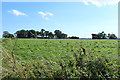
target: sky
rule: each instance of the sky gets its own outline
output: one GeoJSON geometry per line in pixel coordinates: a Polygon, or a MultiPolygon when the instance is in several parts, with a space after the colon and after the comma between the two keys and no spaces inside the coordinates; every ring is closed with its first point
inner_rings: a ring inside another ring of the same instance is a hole
{"type": "Polygon", "coordinates": [[[113,33],[117,35],[118,35],[118,7],[117,0],[102,0],[100,3],[100,0],[80,0],[80,2],[71,2],[46,2],[8,2],[6,1],[6,2],[2,2],[2,31],[9,31],[10,33],[14,33],[18,30],[24,29],[27,30],[33,29],[39,31],[42,29],[43,29],[54,32],[54,30],[60,30],[64,33],[68,34],[68,36],[77,36],[81,38],[89,38],[93,37],[90,35],[93,33],[98,33],[103,31],[108,34],[109,33],[113,33]],[[103,1],[105,2],[102,2],[103,1]]]}

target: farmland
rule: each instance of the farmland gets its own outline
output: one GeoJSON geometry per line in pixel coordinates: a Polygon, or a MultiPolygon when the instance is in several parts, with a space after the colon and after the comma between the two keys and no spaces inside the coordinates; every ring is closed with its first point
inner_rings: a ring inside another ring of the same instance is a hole
{"type": "Polygon", "coordinates": [[[118,62],[118,40],[110,39],[109,40],[105,39],[12,39],[14,40],[9,40],[2,42],[1,41],[2,47],[2,59],[3,77],[6,78],[60,78],[64,79],[69,78],[106,78],[118,78],[119,76],[118,69],[119,65],[117,64],[118,62]]]}

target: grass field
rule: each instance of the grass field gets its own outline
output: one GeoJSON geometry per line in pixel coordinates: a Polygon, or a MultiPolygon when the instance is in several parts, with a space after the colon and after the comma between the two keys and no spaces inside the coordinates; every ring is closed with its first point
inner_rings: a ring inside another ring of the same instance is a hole
{"type": "Polygon", "coordinates": [[[118,78],[119,76],[118,69],[120,65],[116,64],[118,63],[118,40],[111,40],[106,39],[102,40],[102,39],[97,40],[91,39],[12,39],[14,40],[9,40],[2,42],[2,51],[3,59],[2,57],[3,66],[2,64],[3,72],[3,77],[4,79],[13,78],[60,78],[64,79],[69,78],[105,78],[103,79],[112,78],[118,78]]]}

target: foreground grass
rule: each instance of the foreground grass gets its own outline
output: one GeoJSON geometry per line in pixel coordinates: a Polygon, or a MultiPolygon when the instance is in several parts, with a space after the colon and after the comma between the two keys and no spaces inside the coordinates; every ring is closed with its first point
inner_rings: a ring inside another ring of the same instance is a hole
{"type": "Polygon", "coordinates": [[[3,77],[8,79],[9,78],[56,78],[60,78],[64,79],[71,78],[95,78],[99,79],[104,78],[104,79],[111,78],[118,78],[119,76],[118,71],[119,65],[117,64],[118,58],[118,40],[104,40],[80,39],[72,40],[74,39],[16,39],[14,40],[7,40],[9,41],[2,42],[3,47],[3,62],[3,77]]]}

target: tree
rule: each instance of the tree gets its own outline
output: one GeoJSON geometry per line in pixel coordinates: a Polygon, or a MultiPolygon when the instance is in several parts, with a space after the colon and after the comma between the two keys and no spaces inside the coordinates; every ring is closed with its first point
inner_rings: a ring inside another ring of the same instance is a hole
{"type": "Polygon", "coordinates": [[[28,30],[26,30],[27,38],[31,38],[32,36],[31,32],[28,30]]]}
{"type": "Polygon", "coordinates": [[[38,31],[35,32],[37,33],[35,34],[40,35],[40,32],[38,31]]]}
{"type": "Polygon", "coordinates": [[[14,36],[14,35],[9,33],[8,31],[4,31],[3,34],[3,38],[13,38],[14,36]]]}
{"type": "Polygon", "coordinates": [[[32,38],[37,38],[37,34],[35,30],[29,30],[30,33],[32,38]]]}
{"type": "Polygon", "coordinates": [[[41,29],[40,33],[41,31],[41,37],[44,38],[44,33],[45,29],[41,29]]]}
{"type": "Polygon", "coordinates": [[[50,39],[54,38],[54,34],[51,32],[49,32],[48,36],[50,39]]]}
{"type": "MultiPolygon", "coordinates": [[[[67,34],[63,33],[61,33],[63,32],[59,30],[55,30],[54,33],[56,34],[51,33],[53,32],[45,31],[45,29],[41,29],[41,31],[36,31],[32,29],[33,30],[27,30],[21,29],[23,30],[16,31],[14,34],[15,37],[16,35],[16,38],[50,38],[51,39],[55,37],[59,39],[63,39],[67,38],[67,34]]],[[[13,37],[9,32],[4,32],[4,35],[3,36],[6,37],[5,35],[7,35],[7,37],[13,37]],[[9,36],[6,34],[10,34],[9,36]]]]}
{"type": "Polygon", "coordinates": [[[79,39],[79,37],[73,36],[71,37],[68,38],[70,39],[79,39]]]}
{"type": "Polygon", "coordinates": [[[35,30],[22,30],[24,29],[20,30],[15,33],[18,39],[19,38],[37,38],[37,34],[35,30]]]}
{"type": "Polygon", "coordinates": [[[110,39],[117,39],[117,36],[114,34],[110,34],[109,32],[108,37],[110,39]]]}
{"type": "Polygon", "coordinates": [[[98,34],[92,34],[92,39],[98,39],[98,34]]]}
{"type": "Polygon", "coordinates": [[[47,38],[48,37],[49,31],[45,31],[44,34],[47,38]]]}
{"type": "Polygon", "coordinates": [[[8,34],[8,37],[6,38],[13,38],[15,36],[12,34],[8,34]]]}
{"type": "Polygon", "coordinates": [[[67,34],[62,33],[61,36],[62,39],[66,39],[67,38],[67,34]]]}
{"type": "Polygon", "coordinates": [[[103,30],[100,34],[100,32],[97,34],[92,34],[92,39],[107,39],[107,36],[104,32],[103,30]]]}
{"type": "Polygon", "coordinates": [[[26,31],[23,29],[21,30],[16,32],[15,34],[17,34],[17,38],[28,38],[28,31],[26,31]]]}
{"type": "Polygon", "coordinates": [[[56,38],[61,39],[61,34],[63,33],[59,30],[56,30],[54,31],[56,38]]]}
{"type": "Polygon", "coordinates": [[[67,34],[63,33],[61,33],[63,32],[59,30],[55,30],[54,33],[55,33],[55,37],[59,39],[66,39],[67,38],[67,34]]]}
{"type": "Polygon", "coordinates": [[[100,39],[106,39],[107,37],[105,33],[104,32],[103,30],[102,32],[97,34],[99,40],[100,39]]]}
{"type": "Polygon", "coordinates": [[[114,34],[108,34],[108,35],[104,33],[104,32],[103,30],[100,34],[100,32],[97,34],[92,34],[92,39],[108,39],[106,38],[111,39],[117,39],[117,36],[114,34]]]}
{"type": "Polygon", "coordinates": [[[3,38],[8,38],[8,36],[10,33],[8,31],[4,31],[3,34],[3,38]]]}

